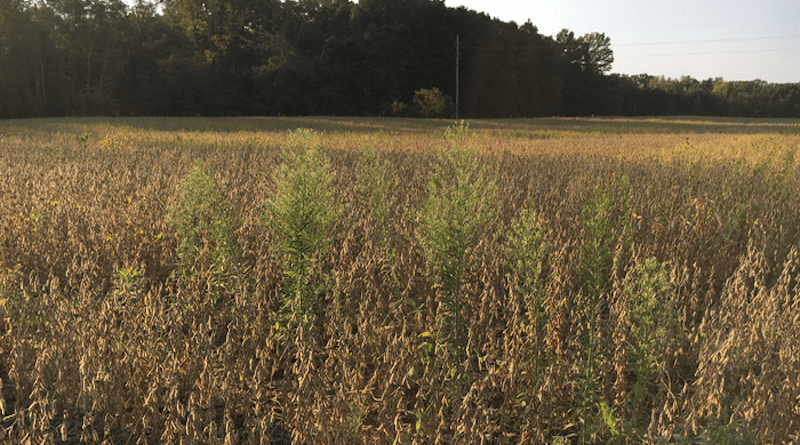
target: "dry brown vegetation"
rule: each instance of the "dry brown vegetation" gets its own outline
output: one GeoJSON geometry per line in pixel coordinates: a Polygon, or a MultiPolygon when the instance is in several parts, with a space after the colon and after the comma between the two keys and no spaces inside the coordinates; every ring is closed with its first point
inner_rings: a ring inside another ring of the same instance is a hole
{"type": "Polygon", "coordinates": [[[800,305],[798,279],[800,228],[800,128],[795,122],[772,120],[557,119],[471,122],[472,145],[498,186],[497,217],[480,243],[500,238],[478,258],[469,258],[471,277],[463,291],[467,357],[462,363],[441,330],[442,290],[419,245],[420,215],[432,166],[438,165],[446,121],[308,119],[143,119],[0,122],[0,358],[2,438],[13,443],[192,443],[363,444],[672,443],[795,443],[800,440],[800,305]],[[280,335],[282,264],[265,220],[265,203],[276,191],[272,179],[293,128],[310,127],[328,160],[343,211],[331,236],[332,245],[318,267],[323,273],[313,325],[297,324],[291,335],[280,335]],[[180,239],[170,216],[182,183],[198,159],[214,177],[226,203],[232,204],[241,261],[223,276],[216,269],[213,235],[200,240],[189,264],[178,254],[180,239]],[[510,229],[531,200],[548,248],[541,260],[544,321],[540,343],[529,315],[531,308],[509,259],[510,229]],[[652,331],[662,326],[647,375],[638,378],[634,349],[645,344],[635,333],[633,298],[644,289],[655,289],[659,301],[674,301],[672,320],[653,319],[652,331]],[[374,148],[388,164],[390,204],[386,226],[380,226],[362,182],[366,147],[374,148]],[[594,292],[590,263],[594,254],[600,283],[594,292]],[[596,347],[589,367],[586,338],[596,347]]]}

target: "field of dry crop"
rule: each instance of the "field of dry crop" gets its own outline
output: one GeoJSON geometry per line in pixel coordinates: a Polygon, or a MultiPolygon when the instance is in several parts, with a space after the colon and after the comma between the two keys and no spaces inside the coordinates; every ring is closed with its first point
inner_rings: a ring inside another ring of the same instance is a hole
{"type": "Polygon", "coordinates": [[[790,120],[601,118],[474,121],[467,127],[431,120],[315,118],[0,120],[0,441],[13,443],[206,444],[374,444],[797,443],[800,439],[800,124],[790,120]]]}

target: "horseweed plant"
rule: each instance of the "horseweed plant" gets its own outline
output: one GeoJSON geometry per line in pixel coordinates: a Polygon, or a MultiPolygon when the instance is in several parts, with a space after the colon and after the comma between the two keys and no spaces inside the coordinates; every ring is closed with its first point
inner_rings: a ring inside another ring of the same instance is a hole
{"type": "Polygon", "coordinates": [[[601,329],[607,325],[602,297],[605,292],[611,275],[610,266],[611,256],[613,252],[609,238],[609,219],[612,202],[610,194],[596,187],[593,198],[580,214],[579,221],[585,240],[580,252],[581,272],[583,284],[579,306],[584,318],[584,323],[580,329],[580,339],[583,350],[578,351],[580,370],[578,377],[578,386],[581,403],[578,413],[581,429],[580,444],[587,443],[592,434],[591,430],[599,423],[598,412],[601,401],[597,390],[600,386],[600,371],[597,357],[601,352],[601,329]]]}
{"type": "Polygon", "coordinates": [[[217,288],[214,295],[214,304],[219,298],[219,291],[226,285],[229,278],[238,271],[240,266],[241,250],[235,234],[238,227],[236,211],[227,204],[220,187],[211,175],[207,173],[205,168],[198,160],[186,178],[177,185],[178,194],[176,203],[170,210],[170,220],[178,234],[178,254],[181,276],[188,280],[193,276],[196,264],[203,256],[204,250],[208,249],[210,264],[217,288]]]}
{"type": "Polygon", "coordinates": [[[317,308],[317,291],[322,282],[321,264],[323,257],[333,240],[330,233],[343,211],[343,207],[334,193],[332,175],[329,162],[321,152],[319,144],[312,144],[313,134],[310,130],[299,129],[292,133],[290,145],[284,153],[283,162],[274,174],[273,179],[276,189],[274,196],[266,202],[265,221],[273,236],[283,269],[283,287],[285,299],[277,322],[283,333],[289,333],[300,324],[307,328],[312,324],[317,308]]]}
{"type": "Polygon", "coordinates": [[[433,167],[434,171],[429,178],[426,197],[419,213],[420,228],[416,236],[425,258],[434,271],[440,292],[441,307],[437,323],[448,332],[442,336],[453,350],[455,359],[460,362],[462,354],[466,354],[466,328],[462,314],[470,308],[463,295],[463,288],[473,280],[470,269],[475,258],[479,258],[489,249],[496,239],[480,244],[489,226],[496,221],[498,211],[495,206],[498,189],[496,180],[491,178],[485,166],[473,152],[467,138],[467,126],[463,123],[448,130],[449,145],[440,155],[439,163],[433,167]]]}
{"type": "Polygon", "coordinates": [[[510,264],[512,273],[509,278],[515,286],[515,290],[523,296],[524,304],[523,328],[527,336],[528,344],[533,346],[530,355],[533,360],[533,377],[532,392],[534,397],[538,387],[538,381],[545,363],[546,353],[543,348],[547,318],[544,300],[544,285],[545,277],[543,272],[549,247],[545,237],[545,230],[542,224],[541,218],[537,215],[534,202],[531,197],[528,208],[522,210],[518,220],[512,221],[508,238],[508,245],[504,249],[510,264]]]}
{"type": "Polygon", "coordinates": [[[653,374],[664,369],[664,354],[670,343],[669,333],[678,325],[677,294],[671,290],[667,273],[663,265],[653,258],[646,260],[635,268],[625,287],[625,294],[629,297],[630,313],[629,319],[631,338],[628,348],[636,378],[631,393],[631,408],[632,424],[635,429],[637,415],[647,394],[648,383],[653,374]]]}
{"type": "Polygon", "coordinates": [[[579,443],[586,444],[600,427],[605,426],[615,442],[619,437],[616,423],[610,421],[613,412],[597,391],[601,386],[600,360],[604,350],[602,342],[605,332],[610,329],[609,308],[605,299],[612,276],[623,271],[630,257],[633,238],[633,223],[635,215],[632,202],[630,179],[624,175],[619,177],[621,205],[618,229],[613,224],[614,219],[612,194],[605,189],[596,187],[592,198],[580,213],[579,224],[584,241],[580,251],[580,272],[583,283],[580,292],[579,307],[584,319],[579,335],[582,350],[578,351],[580,373],[577,377],[581,403],[577,412],[582,426],[579,443]],[[621,255],[616,265],[617,269],[611,267],[616,242],[621,255]]]}

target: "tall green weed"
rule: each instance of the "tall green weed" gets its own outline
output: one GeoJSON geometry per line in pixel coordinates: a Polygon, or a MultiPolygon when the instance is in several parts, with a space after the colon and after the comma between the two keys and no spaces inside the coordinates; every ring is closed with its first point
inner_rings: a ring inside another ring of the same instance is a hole
{"type": "Polygon", "coordinates": [[[474,280],[470,269],[474,261],[479,258],[489,249],[496,238],[488,243],[480,243],[490,227],[495,221],[499,212],[495,203],[499,186],[486,167],[472,150],[467,134],[468,127],[464,123],[448,130],[448,146],[440,155],[427,184],[424,203],[418,214],[420,225],[416,238],[428,263],[434,271],[441,302],[440,323],[447,332],[444,336],[458,358],[466,354],[466,326],[463,313],[469,308],[463,288],[474,280]]]}
{"type": "Polygon", "coordinates": [[[198,270],[207,270],[209,266],[214,279],[215,289],[213,297],[215,305],[221,296],[220,292],[227,284],[230,278],[240,272],[241,262],[241,248],[237,240],[236,231],[239,227],[238,214],[234,206],[228,204],[220,186],[199,160],[189,173],[177,186],[177,200],[169,211],[171,225],[176,229],[178,237],[177,253],[179,262],[179,271],[182,278],[188,280],[192,278],[198,270]],[[209,264],[197,264],[200,260],[209,264]]]}
{"type": "Polygon", "coordinates": [[[629,322],[631,341],[628,346],[628,353],[636,378],[631,391],[632,396],[631,407],[632,420],[634,424],[646,397],[651,378],[657,373],[662,373],[665,365],[664,360],[666,350],[671,344],[671,333],[678,325],[677,295],[671,288],[667,272],[661,263],[652,258],[646,260],[635,268],[625,288],[625,293],[629,299],[629,322]]]}
{"type": "Polygon", "coordinates": [[[633,210],[630,181],[627,176],[619,177],[622,205],[620,210],[614,212],[614,199],[607,189],[600,187],[594,189],[592,198],[579,214],[579,221],[583,242],[580,251],[580,275],[582,282],[577,302],[577,306],[582,319],[578,334],[579,346],[576,351],[578,370],[576,381],[578,389],[576,395],[581,402],[576,414],[581,427],[579,444],[588,443],[604,425],[610,431],[608,407],[600,391],[603,385],[601,363],[610,351],[608,347],[608,333],[611,329],[608,297],[611,281],[615,273],[622,274],[630,256],[633,237],[633,210]],[[621,256],[612,262],[616,250],[621,256]]]}
{"type": "Polygon", "coordinates": [[[317,310],[317,295],[324,281],[322,264],[328,249],[334,240],[332,231],[343,211],[343,204],[335,193],[330,163],[321,151],[319,144],[313,142],[314,135],[310,130],[300,129],[291,134],[291,143],[284,153],[282,163],[273,175],[275,190],[273,195],[266,203],[265,221],[273,238],[283,271],[282,290],[285,299],[282,304],[279,325],[284,333],[288,333],[301,324],[307,328],[312,324],[317,310]]]}
{"type": "Polygon", "coordinates": [[[508,234],[508,244],[504,249],[511,271],[509,279],[514,287],[514,291],[522,295],[524,312],[522,319],[526,340],[527,352],[533,363],[533,378],[530,397],[534,397],[538,389],[539,379],[547,362],[548,351],[544,350],[546,330],[548,316],[545,305],[545,269],[549,247],[543,222],[536,212],[535,203],[531,197],[528,207],[522,210],[518,219],[512,221],[508,234]]]}

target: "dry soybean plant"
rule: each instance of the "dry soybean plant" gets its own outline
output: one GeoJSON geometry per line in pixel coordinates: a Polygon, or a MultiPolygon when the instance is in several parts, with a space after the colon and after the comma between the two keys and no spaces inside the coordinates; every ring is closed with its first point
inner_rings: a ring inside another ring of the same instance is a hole
{"type": "Polygon", "coordinates": [[[468,128],[439,121],[321,118],[273,120],[140,120],[9,121],[0,124],[0,397],[0,436],[9,443],[244,443],[315,444],[796,443],[800,438],[800,300],[797,296],[800,231],[800,172],[795,156],[799,128],[783,121],[665,121],[657,119],[613,119],[473,121],[468,128]]]}

